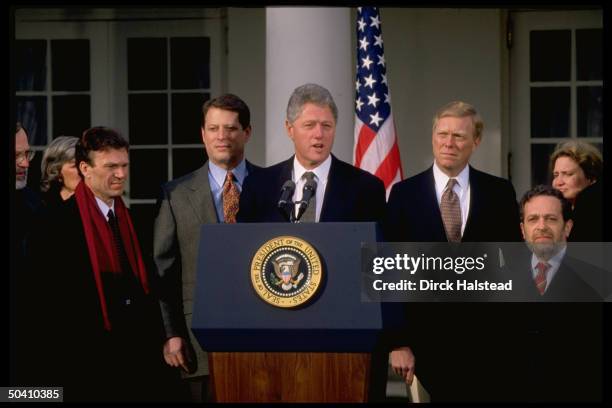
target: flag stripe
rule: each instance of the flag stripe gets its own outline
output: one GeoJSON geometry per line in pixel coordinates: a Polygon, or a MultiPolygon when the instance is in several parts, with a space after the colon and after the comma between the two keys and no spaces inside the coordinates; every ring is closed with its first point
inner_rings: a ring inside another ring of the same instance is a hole
{"type": "Polygon", "coordinates": [[[396,175],[399,170],[401,173],[401,170],[397,168],[396,164],[399,160],[400,157],[397,143],[395,143],[390,151],[383,161],[382,161],[375,174],[378,177],[383,181],[385,185],[385,189],[390,186],[396,175]]]}
{"type": "Polygon", "coordinates": [[[358,136],[355,149],[355,154],[354,158],[356,167],[361,167],[362,159],[372,142],[376,138],[376,133],[367,126],[365,126],[357,117],[356,122],[356,127],[359,126],[360,129],[356,129],[355,132],[358,136]]]}
{"type": "MultiPolygon", "coordinates": [[[[361,160],[361,164],[359,167],[375,174],[383,159],[388,155],[396,141],[393,123],[393,117],[391,113],[388,119],[382,125],[378,132],[374,141],[370,145],[368,149],[364,154],[361,160]]],[[[364,127],[368,127],[365,124],[364,127]]]]}
{"type": "Polygon", "coordinates": [[[397,138],[397,134],[391,109],[390,92],[386,75],[386,61],[384,57],[384,46],[380,16],[377,7],[358,7],[356,31],[357,37],[357,60],[355,90],[355,112],[354,145],[353,157],[355,166],[370,172],[380,178],[383,182],[388,196],[393,184],[401,180],[403,175],[397,138]]]}

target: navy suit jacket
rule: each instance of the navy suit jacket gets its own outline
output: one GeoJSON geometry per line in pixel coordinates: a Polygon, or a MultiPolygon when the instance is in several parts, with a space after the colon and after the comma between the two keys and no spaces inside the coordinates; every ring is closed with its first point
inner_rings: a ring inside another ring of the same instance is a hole
{"type": "MultiPolygon", "coordinates": [[[[447,241],[440,210],[436,196],[433,166],[429,169],[394,185],[389,198],[385,228],[386,241],[409,242],[440,242],[447,241]]],[[[462,238],[462,242],[510,242],[521,241],[519,212],[514,189],[509,181],[477,170],[470,166],[470,207],[464,232],[462,238]]]]}
{"type": "MultiPolygon", "coordinates": [[[[342,161],[333,156],[326,187],[319,222],[383,222],[385,207],[385,189],[381,180],[367,172],[342,161]]],[[[277,205],[282,187],[285,182],[292,179],[293,161],[293,156],[287,160],[249,175],[245,180],[240,198],[239,212],[237,216],[237,222],[287,222],[277,205]]]]}

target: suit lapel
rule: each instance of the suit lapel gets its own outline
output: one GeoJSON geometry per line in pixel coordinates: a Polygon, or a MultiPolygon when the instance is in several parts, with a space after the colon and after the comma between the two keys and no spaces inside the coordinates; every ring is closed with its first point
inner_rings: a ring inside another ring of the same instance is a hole
{"type": "Polygon", "coordinates": [[[425,203],[428,208],[423,209],[422,213],[427,214],[433,211],[431,230],[434,231],[440,231],[439,239],[443,242],[447,240],[439,204],[437,200],[435,184],[435,180],[433,172],[433,165],[423,178],[423,187],[422,191],[426,192],[425,203]]]}
{"type": "Polygon", "coordinates": [[[214,222],[218,222],[216,211],[213,200],[208,175],[209,166],[207,161],[197,172],[191,181],[187,186],[190,190],[189,199],[190,203],[197,218],[201,224],[214,222]]]}
{"type": "Polygon", "coordinates": [[[321,212],[319,219],[320,222],[324,222],[330,220],[340,219],[334,212],[334,208],[331,203],[340,203],[349,198],[343,192],[344,183],[342,183],[343,175],[341,174],[342,170],[336,158],[332,154],[332,160],[328,176],[326,187],[324,194],[321,212]]]}
{"type": "Polygon", "coordinates": [[[469,171],[470,195],[470,207],[468,210],[468,214],[465,227],[462,241],[467,238],[468,240],[474,228],[474,221],[472,220],[478,219],[479,213],[480,215],[482,201],[479,180],[477,170],[470,166],[469,171]]]}

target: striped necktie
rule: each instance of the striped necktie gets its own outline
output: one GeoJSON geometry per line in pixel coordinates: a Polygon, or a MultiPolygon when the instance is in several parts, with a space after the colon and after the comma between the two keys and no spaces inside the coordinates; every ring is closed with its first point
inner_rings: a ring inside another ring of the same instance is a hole
{"type": "Polygon", "coordinates": [[[534,279],[535,283],[540,295],[544,295],[546,289],[547,281],[547,273],[550,267],[550,264],[543,262],[539,262],[536,266],[538,273],[534,279]]]}

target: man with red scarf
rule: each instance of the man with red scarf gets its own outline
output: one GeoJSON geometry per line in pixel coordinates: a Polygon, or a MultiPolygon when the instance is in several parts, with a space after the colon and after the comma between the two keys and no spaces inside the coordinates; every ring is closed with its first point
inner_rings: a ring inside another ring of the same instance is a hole
{"type": "Polygon", "coordinates": [[[30,271],[36,287],[33,291],[39,314],[31,317],[31,324],[39,330],[38,339],[44,342],[40,350],[40,364],[36,367],[39,384],[31,385],[64,386],[64,400],[89,401],[158,401],[164,399],[163,390],[168,389],[170,378],[160,351],[163,343],[159,308],[151,292],[140,247],[129,212],[122,199],[129,172],[129,145],[116,130],[103,127],[94,127],[84,132],[76,147],[76,164],[82,179],[73,196],[43,221],[32,245],[33,266],[30,271]]]}

